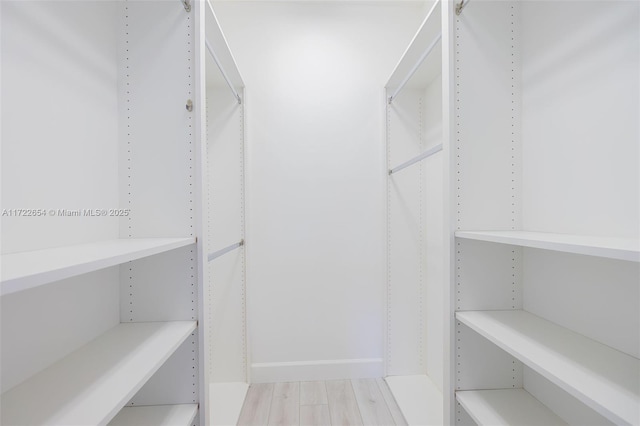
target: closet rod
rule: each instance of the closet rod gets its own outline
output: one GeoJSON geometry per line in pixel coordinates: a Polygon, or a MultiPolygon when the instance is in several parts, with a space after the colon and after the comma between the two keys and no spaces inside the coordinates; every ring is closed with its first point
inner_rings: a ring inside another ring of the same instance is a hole
{"type": "Polygon", "coordinates": [[[208,257],[208,261],[211,261],[235,249],[239,247],[244,245],[244,239],[239,242],[231,245],[227,247],[217,251],[209,254],[208,257]]]}
{"type": "Polygon", "coordinates": [[[226,82],[233,93],[233,94],[237,100],[238,104],[242,103],[241,97],[235,89],[233,85],[228,77],[217,56],[215,52],[207,40],[205,38],[205,43],[208,51],[221,72],[226,82]]]}
{"type": "Polygon", "coordinates": [[[409,160],[390,170],[389,170],[388,174],[390,175],[399,171],[420,161],[427,158],[432,155],[442,150],[443,147],[442,144],[438,144],[422,153],[410,160],[409,160]]]}
{"type": "Polygon", "coordinates": [[[388,103],[391,104],[398,94],[404,87],[410,79],[415,73],[423,62],[431,52],[436,45],[440,40],[443,34],[439,33],[422,55],[414,66],[399,86],[392,95],[388,98],[388,103]]]}

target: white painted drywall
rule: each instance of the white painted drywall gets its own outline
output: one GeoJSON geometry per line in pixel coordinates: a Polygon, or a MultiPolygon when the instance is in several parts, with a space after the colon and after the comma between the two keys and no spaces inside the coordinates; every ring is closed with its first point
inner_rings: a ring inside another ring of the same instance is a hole
{"type": "Polygon", "coordinates": [[[253,370],[253,381],[277,380],[293,370],[291,378],[303,379],[315,374],[321,376],[382,374],[384,310],[384,195],[385,191],[382,88],[421,20],[421,4],[277,3],[241,3],[217,3],[214,7],[247,86],[246,104],[248,157],[247,219],[248,317],[250,332],[251,362],[260,366],[253,370]]]}

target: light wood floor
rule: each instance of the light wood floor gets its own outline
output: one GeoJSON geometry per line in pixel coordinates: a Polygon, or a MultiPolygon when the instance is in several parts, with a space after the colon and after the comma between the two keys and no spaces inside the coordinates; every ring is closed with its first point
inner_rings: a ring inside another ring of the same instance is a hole
{"type": "Polygon", "coordinates": [[[407,424],[384,379],[355,379],[353,380],[252,384],[247,393],[238,423],[239,426],[269,426],[273,425],[302,426],[342,426],[361,425],[406,426],[407,424]]]}

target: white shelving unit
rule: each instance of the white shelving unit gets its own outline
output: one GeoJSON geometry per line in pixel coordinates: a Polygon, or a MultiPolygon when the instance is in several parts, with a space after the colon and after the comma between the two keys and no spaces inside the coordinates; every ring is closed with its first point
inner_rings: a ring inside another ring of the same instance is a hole
{"type": "Polygon", "coordinates": [[[492,342],[549,380],[594,409],[616,424],[637,424],[640,420],[640,413],[637,409],[640,404],[640,360],[562,327],[521,310],[502,311],[456,312],[456,319],[492,342]]]}
{"type": "Polygon", "coordinates": [[[449,159],[452,169],[447,182],[452,189],[449,206],[453,214],[451,226],[450,338],[449,374],[447,378],[445,423],[461,425],[592,424],[640,424],[640,241],[638,159],[638,94],[629,92],[627,86],[638,87],[640,5],[623,2],[517,2],[465,1],[460,13],[452,18],[449,62],[454,74],[451,91],[452,146],[449,159]],[[613,136],[605,154],[599,143],[604,134],[613,136]]]}
{"type": "Polygon", "coordinates": [[[108,424],[111,426],[187,426],[192,424],[198,412],[198,408],[197,404],[182,404],[178,405],[156,406],[126,407],[108,424]]]}
{"type": "Polygon", "coordinates": [[[202,253],[199,225],[202,210],[197,195],[202,186],[197,154],[202,142],[194,130],[198,117],[195,67],[196,54],[195,13],[189,5],[180,1],[149,2],[136,0],[108,2],[1,2],[3,102],[13,103],[13,109],[2,109],[2,210],[11,212],[2,215],[1,336],[1,423],[9,425],[46,424],[84,425],[93,424],[204,424],[202,381],[202,278],[199,270],[202,253]],[[28,216],[18,213],[31,208],[48,213],[28,216]]]}
{"type": "Polygon", "coordinates": [[[203,330],[205,343],[204,382],[207,405],[204,414],[206,425],[227,425],[236,423],[248,388],[248,375],[246,319],[245,246],[244,200],[245,194],[245,137],[244,133],[245,105],[244,81],[216,16],[213,4],[209,0],[197,3],[196,10],[203,22],[198,35],[205,47],[200,58],[201,90],[199,109],[205,112],[201,118],[201,136],[203,143],[201,155],[203,187],[202,197],[203,213],[202,243],[204,256],[201,260],[202,264],[204,314],[208,320],[203,330]]]}
{"type": "Polygon", "coordinates": [[[63,247],[2,255],[2,279],[1,283],[2,295],[13,293],[67,278],[161,253],[195,243],[195,238],[185,238],[120,239],[63,247]]]}
{"type": "Polygon", "coordinates": [[[511,425],[532,426],[546,425],[551,426],[567,425],[561,419],[523,389],[513,389],[511,390],[496,390],[464,391],[456,393],[456,399],[478,425],[485,426],[511,425]]]}
{"type": "Polygon", "coordinates": [[[613,238],[576,235],[521,231],[456,231],[454,235],[458,238],[499,243],[571,253],[588,255],[636,262],[640,261],[640,240],[628,238],[613,238]]]}
{"type": "Polygon", "coordinates": [[[401,58],[385,86],[387,169],[387,286],[386,379],[393,394],[409,424],[434,425],[443,423],[444,346],[444,287],[448,258],[448,218],[445,212],[446,190],[444,184],[448,166],[445,162],[449,128],[443,119],[443,112],[449,108],[443,101],[443,89],[449,85],[448,66],[442,55],[450,37],[444,25],[450,11],[445,1],[431,2],[425,18],[401,58]]]}
{"type": "Polygon", "coordinates": [[[196,328],[196,321],[166,322],[121,324],[19,385],[2,395],[2,408],[3,424],[57,424],[74,425],[107,424],[187,338],[196,328]]]}

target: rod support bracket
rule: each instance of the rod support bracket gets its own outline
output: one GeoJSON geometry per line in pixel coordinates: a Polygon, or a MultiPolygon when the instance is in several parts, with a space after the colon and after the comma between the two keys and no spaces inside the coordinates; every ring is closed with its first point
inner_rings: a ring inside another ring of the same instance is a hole
{"type": "Polygon", "coordinates": [[[470,0],[461,0],[460,3],[456,4],[455,11],[456,15],[461,15],[462,11],[469,1],[470,0]]]}
{"type": "Polygon", "coordinates": [[[190,12],[191,11],[191,7],[190,0],[181,0],[181,2],[182,2],[186,12],[190,12]]]}

